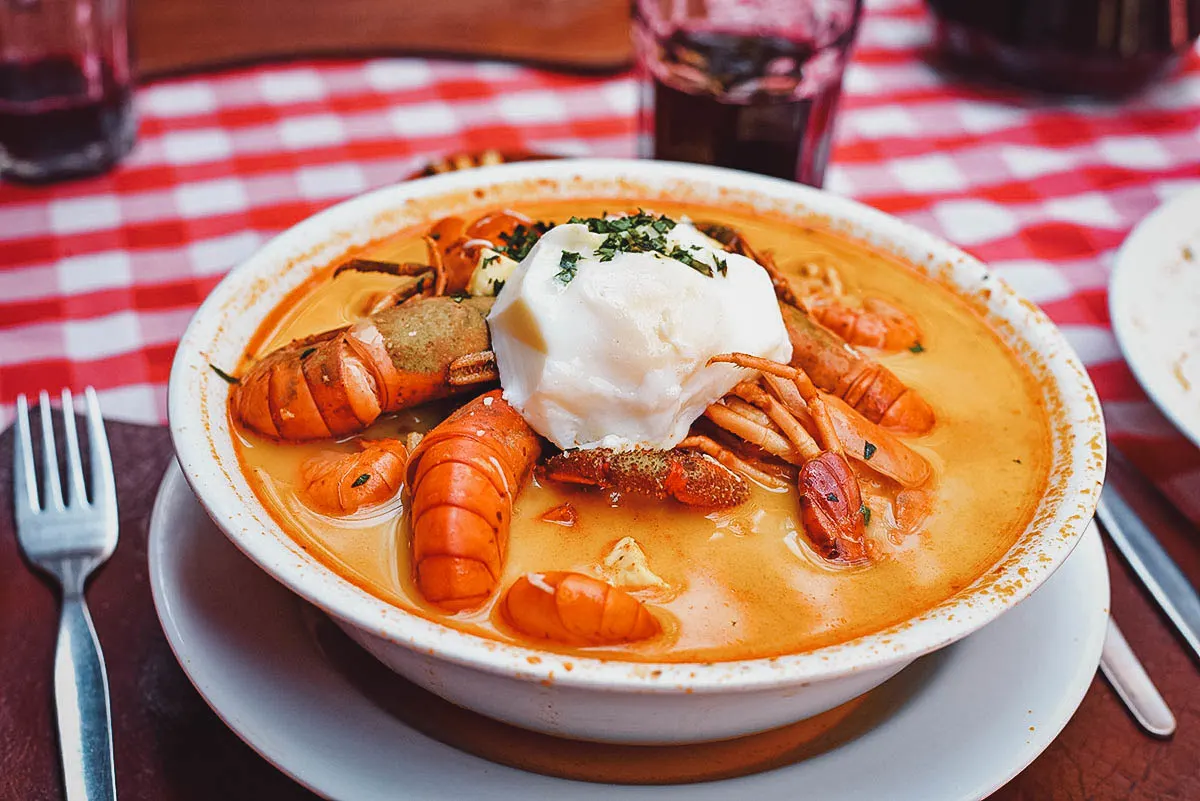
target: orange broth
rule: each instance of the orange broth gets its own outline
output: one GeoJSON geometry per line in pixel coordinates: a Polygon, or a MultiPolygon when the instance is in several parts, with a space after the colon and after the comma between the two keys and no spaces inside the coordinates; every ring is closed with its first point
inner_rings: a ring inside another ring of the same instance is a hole
{"type": "MultiPolygon", "coordinates": [[[[998,561],[1028,524],[1046,484],[1050,460],[1048,423],[1034,380],[976,312],[960,299],[894,257],[826,230],[708,208],[658,203],[654,210],[671,216],[720,221],[740,228],[757,250],[771,249],[785,273],[811,262],[834,264],[849,292],[878,295],[908,310],[922,326],[922,353],[872,354],[931,402],[938,423],[928,435],[904,439],[933,465],[935,506],[916,534],[900,535],[888,507],[873,508],[867,532],[877,556],[868,567],[829,567],[804,541],[795,493],[753,487],[750,501],[735,509],[705,513],[674,504],[531,482],[517,498],[500,592],[481,609],[449,615],[421,600],[412,579],[405,494],[382,507],[343,520],[309,510],[296,495],[299,465],[308,457],[325,449],[352,450],[352,442],[276,443],[238,429],[236,450],[257,494],[281,526],[331,568],[387,602],[459,629],[501,641],[633,661],[723,661],[796,653],[852,639],[912,617],[966,587],[998,561]],[[667,587],[635,591],[663,624],[663,635],[644,642],[601,648],[578,648],[530,642],[503,621],[496,603],[505,588],[526,571],[571,570],[593,574],[618,539],[633,536],[667,587]],[[571,528],[540,521],[541,514],[566,500],[578,509],[578,522],[571,528]]],[[[302,287],[263,324],[247,355],[247,363],[298,337],[348,324],[370,295],[393,287],[395,279],[385,275],[349,273],[330,283],[326,274],[302,287]]],[[[431,428],[460,401],[448,401],[384,417],[361,436],[376,438],[431,428]]],[[[391,261],[424,261],[423,229],[411,229],[353,255],[391,261]]],[[[596,216],[614,204],[581,201],[531,204],[516,209],[536,219],[563,220],[573,215],[596,216]]]]}

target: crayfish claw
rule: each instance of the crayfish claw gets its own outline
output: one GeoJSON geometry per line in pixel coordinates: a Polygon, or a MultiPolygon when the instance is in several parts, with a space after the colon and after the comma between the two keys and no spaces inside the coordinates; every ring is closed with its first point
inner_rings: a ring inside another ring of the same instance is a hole
{"type": "Polygon", "coordinates": [[[465,355],[451,362],[448,368],[448,383],[452,386],[467,386],[473,384],[495,382],[500,378],[494,352],[488,350],[465,355]]]}

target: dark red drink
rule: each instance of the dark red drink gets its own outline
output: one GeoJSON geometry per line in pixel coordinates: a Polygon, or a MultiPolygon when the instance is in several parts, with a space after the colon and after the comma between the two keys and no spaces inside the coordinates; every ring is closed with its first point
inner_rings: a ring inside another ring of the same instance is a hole
{"type": "Polygon", "coordinates": [[[730,30],[702,23],[671,28],[661,20],[648,20],[640,13],[635,15],[635,36],[650,95],[642,106],[642,129],[652,142],[648,151],[653,158],[724,166],[820,186],[824,176],[846,60],[856,31],[860,2],[847,2],[840,18],[816,31],[796,27],[768,32],[730,30]]]}
{"type": "Polygon", "coordinates": [[[1135,91],[1173,69],[1186,56],[1200,32],[1200,0],[1004,0],[928,0],[938,20],[938,43],[942,52],[961,65],[984,70],[1015,82],[1048,91],[1117,96],[1135,91]]]}
{"type": "Polygon", "coordinates": [[[107,63],[102,62],[89,74],[71,57],[48,57],[29,62],[0,62],[0,171],[7,176],[33,181],[99,172],[109,167],[129,150],[133,143],[135,121],[129,84],[118,81],[107,63]]]}

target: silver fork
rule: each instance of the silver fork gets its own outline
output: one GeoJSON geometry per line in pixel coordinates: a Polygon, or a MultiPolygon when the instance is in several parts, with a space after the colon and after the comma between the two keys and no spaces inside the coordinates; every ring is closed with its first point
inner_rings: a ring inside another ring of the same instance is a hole
{"type": "Polygon", "coordinates": [[[49,394],[42,390],[39,400],[42,441],[42,483],[40,501],[26,396],[18,395],[14,457],[14,504],[19,544],[31,563],[57,580],[62,589],[62,605],[54,668],[55,704],[67,801],[115,801],[116,794],[108,684],[102,652],[84,598],[84,586],[91,573],[112,554],[118,539],[117,506],[112,464],[98,399],[90,386],[85,391],[91,475],[91,501],[87,496],[71,393],[64,388],[62,400],[68,469],[69,498],[63,503],[49,394]]]}

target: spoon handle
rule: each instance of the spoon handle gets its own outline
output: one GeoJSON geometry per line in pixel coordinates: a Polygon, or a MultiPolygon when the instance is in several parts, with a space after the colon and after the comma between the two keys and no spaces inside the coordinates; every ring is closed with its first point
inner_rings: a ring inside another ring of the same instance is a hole
{"type": "Polygon", "coordinates": [[[1149,733],[1158,737],[1170,737],[1175,731],[1177,721],[1114,621],[1110,617],[1101,656],[1100,669],[1135,720],[1149,733]]]}

